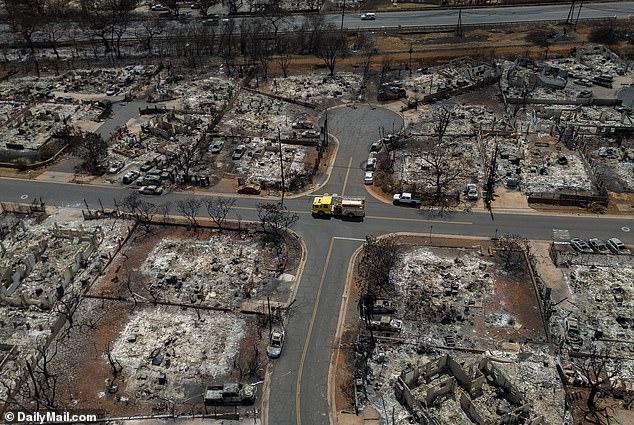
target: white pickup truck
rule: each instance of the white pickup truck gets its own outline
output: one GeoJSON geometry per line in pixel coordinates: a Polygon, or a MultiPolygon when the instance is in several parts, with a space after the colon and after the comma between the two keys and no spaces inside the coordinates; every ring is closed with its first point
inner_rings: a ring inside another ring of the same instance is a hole
{"type": "Polygon", "coordinates": [[[422,202],[421,200],[415,197],[410,193],[401,193],[393,195],[393,205],[403,205],[420,206],[422,202]]]}

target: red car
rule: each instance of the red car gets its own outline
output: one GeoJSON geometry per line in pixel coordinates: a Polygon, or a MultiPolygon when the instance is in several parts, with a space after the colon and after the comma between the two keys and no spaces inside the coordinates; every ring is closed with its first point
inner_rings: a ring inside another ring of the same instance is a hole
{"type": "Polygon", "coordinates": [[[259,185],[255,184],[247,184],[240,187],[237,192],[240,194],[257,195],[261,194],[261,188],[259,185]]]}

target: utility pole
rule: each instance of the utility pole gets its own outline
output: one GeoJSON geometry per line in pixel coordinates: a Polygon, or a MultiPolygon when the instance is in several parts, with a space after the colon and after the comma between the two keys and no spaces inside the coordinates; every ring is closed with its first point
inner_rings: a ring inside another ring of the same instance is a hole
{"type": "Polygon", "coordinates": [[[412,43],[410,43],[409,52],[408,50],[409,56],[409,75],[411,78],[412,74],[412,61],[413,47],[412,43]]]}
{"type": "Polygon", "coordinates": [[[458,22],[456,31],[456,35],[461,38],[462,38],[464,34],[462,26],[462,20],[461,15],[462,9],[459,9],[458,22]]]}
{"type": "Polygon", "coordinates": [[[279,126],[278,129],[278,147],[280,163],[281,181],[282,188],[281,191],[281,201],[282,207],[284,203],[285,187],[284,169],[283,158],[282,149],[281,136],[281,132],[279,126]]]}
{"type": "Polygon", "coordinates": [[[583,1],[581,1],[579,7],[577,15],[574,26],[574,27],[576,31],[577,26],[580,16],[581,10],[583,6],[583,1]]]}
{"type": "Polygon", "coordinates": [[[344,26],[345,8],[346,4],[346,0],[343,0],[342,7],[341,24],[341,30],[343,30],[344,26]]]}
{"type": "Polygon", "coordinates": [[[568,15],[566,20],[566,24],[572,24],[572,22],[574,19],[575,0],[573,0],[570,7],[568,15]]]}

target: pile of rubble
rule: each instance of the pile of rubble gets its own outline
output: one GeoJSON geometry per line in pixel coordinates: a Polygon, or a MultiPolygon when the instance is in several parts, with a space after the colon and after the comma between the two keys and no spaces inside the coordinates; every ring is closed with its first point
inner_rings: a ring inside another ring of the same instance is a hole
{"type": "Polygon", "coordinates": [[[334,77],[326,73],[298,75],[289,76],[285,78],[274,78],[267,89],[274,94],[289,99],[298,100],[312,104],[317,105],[338,100],[350,100],[355,99],[360,90],[361,78],[359,74],[347,72],[338,72],[334,77]]]}
{"type": "MultiPolygon", "coordinates": [[[[0,214],[0,277],[2,281],[0,288],[0,338],[11,355],[2,367],[3,384],[10,382],[21,373],[24,359],[30,355],[38,342],[49,337],[61,310],[58,310],[60,297],[69,307],[76,301],[74,297],[88,282],[99,274],[110,254],[115,251],[125,236],[130,223],[126,221],[95,220],[84,222],[80,210],[60,209],[52,215],[27,217],[8,213],[0,214]]],[[[4,389],[6,385],[0,385],[0,398],[4,389]]]]}
{"type": "Polygon", "coordinates": [[[280,265],[265,252],[257,240],[240,240],[224,235],[215,235],[207,240],[176,240],[170,239],[162,240],[150,253],[141,267],[143,273],[155,279],[149,290],[159,292],[162,298],[172,302],[230,307],[238,306],[244,298],[254,298],[269,284],[279,277],[278,269],[280,265]]]}
{"type": "Polygon", "coordinates": [[[232,314],[209,311],[196,313],[190,310],[177,310],[173,308],[161,306],[137,311],[131,318],[113,345],[111,355],[122,367],[127,378],[125,392],[141,399],[160,399],[181,400],[191,397],[191,387],[200,388],[205,384],[221,377],[230,371],[244,333],[246,322],[243,318],[232,314]]]}
{"type": "Polygon", "coordinates": [[[522,169],[522,190],[526,193],[553,193],[566,191],[590,193],[594,191],[594,185],[591,177],[578,152],[559,150],[554,150],[549,143],[536,142],[525,145],[523,154],[524,162],[522,169]]]}
{"type": "Polygon", "coordinates": [[[180,109],[184,110],[210,113],[222,110],[226,105],[230,103],[236,91],[235,84],[229,79],[214,76],[198,79],[184,79],[174,76],[166,76],[164,72],[161,76],[161,81],[156,86],[154,91],[149,98],[150,101],[165,101],[176,100],[176,106],[180,109]]]}

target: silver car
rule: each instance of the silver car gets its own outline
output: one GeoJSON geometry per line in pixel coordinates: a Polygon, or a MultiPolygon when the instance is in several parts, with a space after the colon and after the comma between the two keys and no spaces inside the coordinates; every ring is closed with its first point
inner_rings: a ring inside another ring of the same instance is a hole
{"type": "Polygon", "coordinates": [[[268,357],[272,358],[276,358],[280,357],[282,350],[284,342],[285,335],[283,329],[275,329],[270,333],[269,343],[267,347],[267,353],[268,357]]]}
{"type": "Polygon", "coordinates": [[[620,255],[627,255],[631,254],[631,253],[630,249],[626,248],[622,241],[617,238],[610,238],[606,243],[607,246],[610,251],[615,254],[620,255]]]}

